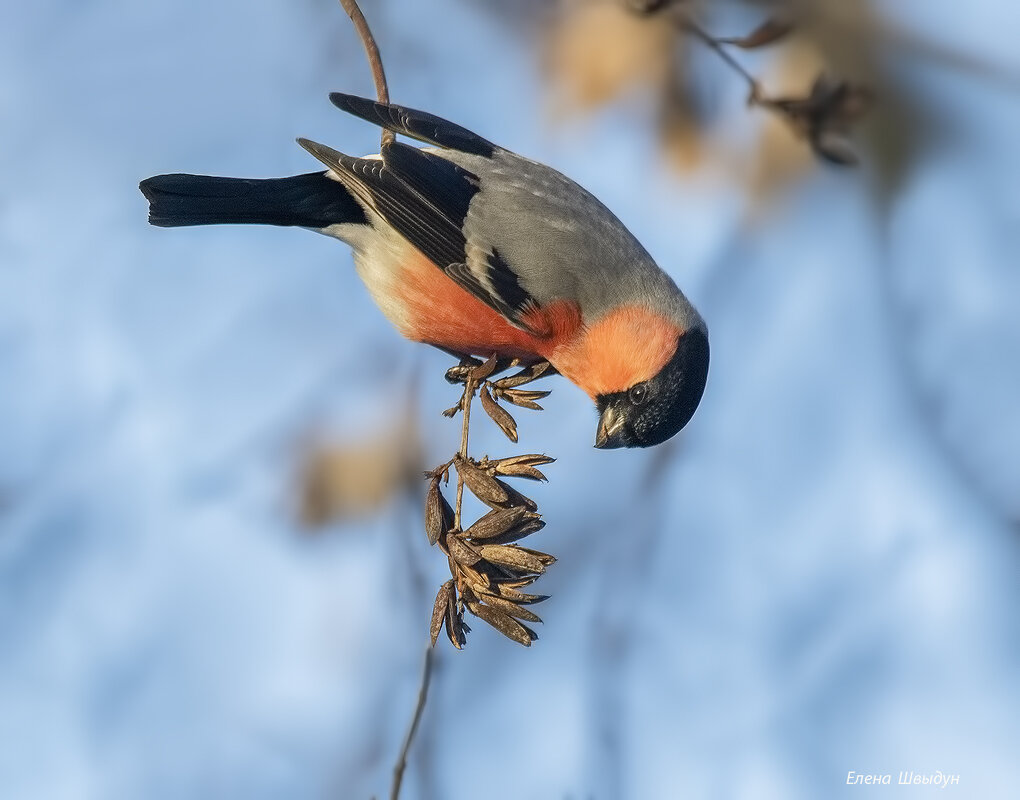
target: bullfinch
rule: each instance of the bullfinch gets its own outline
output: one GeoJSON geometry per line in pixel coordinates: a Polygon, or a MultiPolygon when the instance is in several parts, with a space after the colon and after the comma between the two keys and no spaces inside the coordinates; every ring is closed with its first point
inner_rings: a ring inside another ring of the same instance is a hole
{"type": "Polygon", "coordinates": [[[335,92],[329,98],[341,110],[431,146],[420,148],[390,140],[377,155],[355,158],[303,138],[297,141],[328,169],[287,178],[240,179],[180,174],[159,175],[139,184],[150,204],[149,223],[165,227],[231,223],[248,223],[304,227],[339,239],[353,248],[356,269],[381,311],[404,336],[460,355],[505,356],[532,363],[543,359],[594,399],[600,417],[595,442],[598,448],[645,447],[666,441],[687,424],[700,402],[707,378],[709,354],[706,324],[690,302],[620,221],[591,194],[554,169],[515,154],[455,124],[425,112],[335,92]]]}

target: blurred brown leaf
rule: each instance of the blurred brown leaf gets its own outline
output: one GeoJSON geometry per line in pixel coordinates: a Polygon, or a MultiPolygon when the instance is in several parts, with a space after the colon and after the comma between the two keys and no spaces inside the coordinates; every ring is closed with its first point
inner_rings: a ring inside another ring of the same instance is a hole
{"type": "Polygon", "coordinates": [[[366,438],[354,442],[331,441],[323,435],[307,449],[303,457],[297,486],[299,519],[309,529],[317,529],[335,522],[365,516],[377,511],[397,495],[409,491],[417,492],[423,463],[421,438],[415,420],[408,412],[392,426],[381,429],[366,438]]]}
{"type": "Polygon", "coordinates": [[[555,17],[545,30],[544,66],[557,93],[557,110],[588,110],[616,100],[624,93],[636,89],[660,92],[667,86],[673,65],[673,47],[679,35],[675,26],[664,16],[642,17],[635,14],[618,0],[570,0],[560,3],[555,17]]]}

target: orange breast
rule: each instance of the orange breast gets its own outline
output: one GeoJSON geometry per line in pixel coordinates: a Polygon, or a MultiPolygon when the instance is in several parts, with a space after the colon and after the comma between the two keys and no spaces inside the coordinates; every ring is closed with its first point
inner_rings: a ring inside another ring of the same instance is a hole
{"type": "Polygon", "coordinates": [[[621,391],[655,376],[674,354],[681,331],[674,322],[639,306],[624,306],[590,324],[583,324],[578,304],[559,300],[527,314],[526,323],[537,333],[530,333],[511,324],[497,312],[462,288],[419,252],[416,257],[403,260],[400,278],[394,284],[402,309],[402,331],[407,337],[459,353],[486,356],[493,354],[535,360],[544,359],[594,399],[597,395],[621,391]]]}
{"type": "Polygon", "coordinates": [[[553,303],[528,315],[527,323],[538,335],[525,331],[511,324],[501,315],[458,285],[421,254],[416,259],[406,261],[397,285],[406,320],[405,335],[413,339],[442,347],[459,353],[489,355],[495,352],[501,355],[535,360],[549,357],[556,347],[573,338],[580,329],[580,315],[574,303],[553,303]]]}
{"type": "Polygon", "coordinates": [[[658,374],[675,353],[681,328],[667,318],[641,306],[627,305],[618,308],[582,329],[577,336],[561,341],[547,357],[561,373],[580,387],[591,397],[625,390],[658,374]]]}

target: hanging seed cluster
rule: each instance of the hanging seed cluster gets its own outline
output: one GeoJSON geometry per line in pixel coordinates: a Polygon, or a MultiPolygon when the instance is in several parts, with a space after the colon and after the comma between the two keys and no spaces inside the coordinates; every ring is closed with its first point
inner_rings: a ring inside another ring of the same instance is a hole
{"type": "Polygon", "coordinates": [[[542,621],[529,607],[548,598],[522,591],[536,581],[556,559],[551,555],[520,545],[520,541],[545,527],[534,501],[509,484],[506,479],[547,480],[538,468],[555,460],[547,456],[534,454],[477,460],[466,455],[467,427],[472,400],[477,391],[484,411],[512,442],[517,442],[517,423],[499,401],[541,411],[538,401],[550,393],[519,388],[553,371],[546,362],[534,365],[501,379],[489,380],[493,375],[514,366],[514,362],[501,362],[494,357],[483,363],[470,358],[447,372],[447,381],[465,385],[459,404],[443,413],[449,416],[465,411],[462,450],[448,462],[425,474],[429,482],[425,510],[425,529],[428,540],[446,554],[452,578],[441,585],[434,604],[430,632],[433,646],[444,627],[450,642],[460,650],[470,629],[464,620],[465,611],[481,619],[507,637],[527,647],[539,637],[529,624],[542,621]],[[464,489],[492,510],[466,527],[459,513],[464,489]],[[449,483],[451,469],[458,473],[456,508],[443,496],[442,485],[449,483]]]}

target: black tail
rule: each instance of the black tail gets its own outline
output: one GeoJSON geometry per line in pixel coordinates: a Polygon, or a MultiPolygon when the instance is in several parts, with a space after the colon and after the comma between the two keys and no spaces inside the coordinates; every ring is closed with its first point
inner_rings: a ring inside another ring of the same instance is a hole
{"type": "Polygon", "coordinates": [[[166,227],[237,223],[308,227],[317,229],[340,223],[363,223],[367,221],[362,208],[340,183],[327,177],[324,171],[285,178],[269,179],[239,179],[180,174],[159,175],[140,182],[140,189],[150,204],[149,221],[152,225],[166,227]]]}

